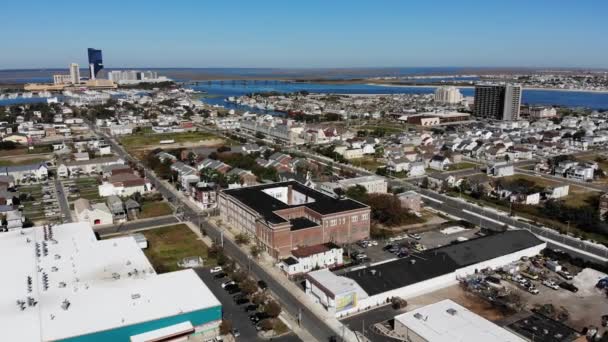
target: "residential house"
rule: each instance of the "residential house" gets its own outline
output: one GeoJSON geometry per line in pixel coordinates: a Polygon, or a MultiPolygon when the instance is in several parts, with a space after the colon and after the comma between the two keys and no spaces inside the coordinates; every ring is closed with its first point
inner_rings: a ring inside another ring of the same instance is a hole
{"type": "Polygon", "coordinates": [[[515,172],[514,171],[514,166],[513,164],[509,164],[502,162],[504,163],[499,163],[489,164],[487,167],[486,172],[488,176],[499,177],[513,176],[515,172]]]}
{"type": "Polygon", "coordinates": [[[98,186],[99,195],[102,197],[106,197],[114,195],[123,197],[130,196],[135,193],[139,192],[140,194],[144,194],[152,190],[152,186],[150,182],[132,173],[119,173],[108,178],[107,182],[104,182],[98,186]]]}
{"type": "Polygon", "coordinates": [[[113,223],[113,216],[109,209],[105,203],[99,203],[91,204],[88,199],[80,198],[74,202],[74,209],[78,222],[87,222],[92,225],[105,225],[113,223]]]}
{"type": "Polygon", "coordinates": [[[106,202],[109,209],[113,216],[114,222],[121,222],[126,221],[127,215],[124,204],[120,198],[116,195],[112,195],[108,197],[106,202]]]}
{"type": "Polygon", "coordinates": [[[431,158],[431,159],[429,163],[429,168],[439,171],[443,171],[446,170],[451,163],[449,158],[446,157],[441,155],[436,155],[431,158]]]}
{"type": "Polygon", "coordinates": [[[343,264],[343,256],[344,252],[342,248],[333,243],[329,242],[327,243],[303,247],[299,247],[291,251],[292,256],[284,259],[278,263],[278,267],[289,276],[306,273],[319,268],[327,268],[339,266],[343,264]]]}
{"type": "Polygon", "coordinates": [[[400,201],[402,207],[407,209],[413,212],[419,213],[421,211],[422,203],[422,199],[419,193],[412,191],[407,191],[396,195],[400,201]]]}
{"type": "Polygon", "coordinates": [[[30,181],[37,181],[46,180],[48,177],[48,166],[44,163],[36,163],[32,164],[15,166],[0,167],[0,175],[5,176],[11,176],[18,183],[30,181]]]}

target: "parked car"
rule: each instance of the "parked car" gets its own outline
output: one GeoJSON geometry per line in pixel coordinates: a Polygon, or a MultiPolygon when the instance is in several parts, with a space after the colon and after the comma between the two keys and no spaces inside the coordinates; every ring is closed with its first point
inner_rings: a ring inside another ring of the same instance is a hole
{"type": "Polygon", "coordinates": [[[227,274],[223,272],[218,272],[220,273],[216,273],[214,276],[215,279],[221,279],[227,276],[227,274]]]}
{"type": "Polygon", "coordinates": [[[527,290],[528,292],[533,294],[535,295],[539,294],[539,290],[534,286],[531,286],[527,288],[527,290]]]}
{"type": "Polygon", "coordinates": [[[254,311],[258,309],[259,305],[257,304],[250,304],[246,306],[245,305],[244,310],[245,312],[254,311]]]}
{"type": "Polygon", "coordinates": [[[567,280],[572,280],[573,278],[571,274],[567,271],[565,270],[561,270],[563,271],[558,271],[557,274],[561,276],[563,278],[567,280]]]}
{"type": "Polygon", "coordinates": [[[545,286],[550,288],[554,290],[558,290],[559,288],[559,286],[552,280],[545,280],[541,283],[545,286]]]}
{"type": "Polygon", "coordinates": [[[237,285],[233,286],[232,286],[226,291],[230,294],[234,294],[242,292],[241,291],[240,287],[237,285]]]}
{"type": "Polygon", "coordinates": [[[413,246],[413,248],[417,251],[422,252],[420,251],[425,251],[426,249],[426,247],[419,243],[415,243],[413,246]]]}
{"type": "Polygon", "coordinates": [[[232,335],[235,337],[239,337],[240,335],[240,333],[238,329],[234,328],[231,331],[232,335]]]}
{"type": "Polygon", "coordinates": [[[390,251],[392,249],[396,247],[392,244],[388,244],[386,245],[381,249],[385,251],[390,251]]]}
{"type": "Polygon", "coordinates": [[[223,288],[226,288],[227,286],[237,284],[233,281],[231,280],[226,282],[225,282],[221,284],[222,289],[223,288]]]}
{"type": "Polygon", "coordinates": [[[422,238],[420,234],[416,233],[410,233],[406,235],[409,235],[407,236],[415,240],[421,240],[421,238],[422,238]]]}
{"type": "Polygon", "coordinates": [[[242,298],[238,298],[240,299],[235,300],[235,304],[241,306],[239,305],[243,305],[248,303],[251,301],[248,298],[244,297],[242,298]]]}
{"type": "Polygon", "coordinates": [[[210,269],[210,273],[217,273],[222,271],[223,270],[221,266],[218,266],[214,267],[210,269]]]}
{"type": "Polygon", "coordinates": [[[578,288],[574,285],[570,283],[566,282],[561,282],[558,286],[574,293],[578,292],[578,288]]]}
{"type": "Polygon", "coordinates": [[[267,289],[268,287],[267,283],[265,281],[261,280],[260,279],[257,283],[259,288],[263,290],[267,289]]]}

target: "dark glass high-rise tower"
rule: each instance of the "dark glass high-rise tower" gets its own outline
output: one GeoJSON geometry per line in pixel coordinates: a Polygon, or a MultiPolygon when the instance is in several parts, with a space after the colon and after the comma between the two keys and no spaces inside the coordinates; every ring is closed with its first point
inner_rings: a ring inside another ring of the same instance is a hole
{"type": "Polygon", "coordinates": [[[89,75],[91,80],[96,78],[98,72],[103,68],[102,51],[98,49],[90,48],[88,48],[89,75]]]}

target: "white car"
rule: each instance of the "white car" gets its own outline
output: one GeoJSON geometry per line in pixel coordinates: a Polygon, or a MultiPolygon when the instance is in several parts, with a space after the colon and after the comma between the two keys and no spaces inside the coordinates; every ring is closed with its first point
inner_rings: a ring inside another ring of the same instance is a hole
{"type": "Polygon", "coordinates": [[[211,274],[221,272],[223,270],[221,266],[218,266],[210,269],[210,273],[213,273],[211,274]]]}
{"type": "Polygon", "coordinates": [[[378,244],[378,242],[374,240],[371,240],[367,243],[369,243],[369,245],[373,246],[377,246],[378,244]]]}
{"type": "Polygon", "coordinates": [[[225,288],[225,287],[230,285],[237,284],[233,281],[228,281],[221,284],[222,289],[223,288],[225,288]]]}
{"type": "Polygon", "coordinates": [[[408,236],[409,237],[415,240],[421,240],[421,235],[416,233],[412,233],[408,234],[408,236]]]}
{"type": "Polygon", "coordinates": [[[531,286],[527,288],[527,290],[528,292],[533,294],[535,295],[539,294],[539,290],[535,287],[533,286],[531,286]]]}
{"type": "Polygon", "coordinates": [[[545,280],[541,283],[545,286],[550,288],[554,290],[558,290],[559,288],[559,287],[554,281],[550,280],[545,280]]]}

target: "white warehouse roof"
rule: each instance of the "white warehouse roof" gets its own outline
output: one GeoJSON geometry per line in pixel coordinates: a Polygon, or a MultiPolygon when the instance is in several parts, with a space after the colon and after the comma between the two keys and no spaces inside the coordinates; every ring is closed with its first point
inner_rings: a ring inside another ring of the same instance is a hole
{"type": "Polygon", "coordinates": [[[395,327],[401,335],[407,335],[409,330],[429,342],[485,342],[489,341],[496,342],[525,342],[526,340],[511,332],[502,328],[470,311],[462,306],[448,299],[399,315],[395,317],[395,327]],[[405,329],[398,329],[398,323],[406,327],[405,329]]]}
{"type": "Polygon", "coordinates": [[[89,223],[69,223],[48,228],[38,227],[0,233],[0,267],[3,271],[2,290],[0,294],[0,320],[3,324],[2,335],[6,340],[37,341],[58,340],[121,327],[222,305],[192,270],[186,270],[157,275],[132,236],[97,241],[89,223]]]}

